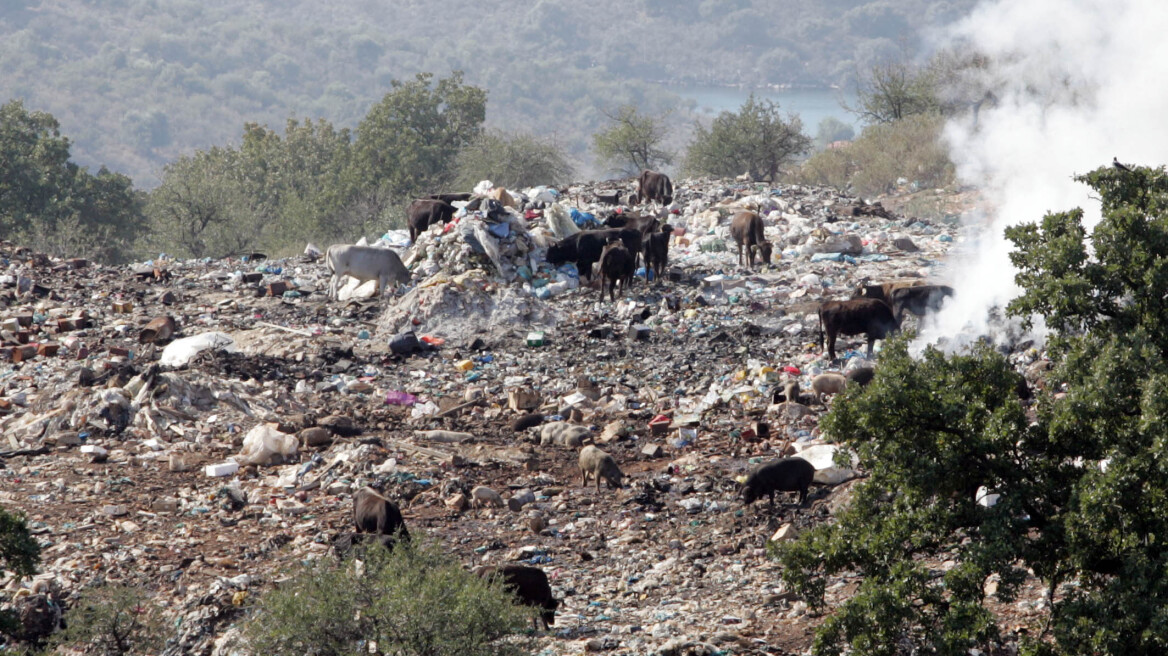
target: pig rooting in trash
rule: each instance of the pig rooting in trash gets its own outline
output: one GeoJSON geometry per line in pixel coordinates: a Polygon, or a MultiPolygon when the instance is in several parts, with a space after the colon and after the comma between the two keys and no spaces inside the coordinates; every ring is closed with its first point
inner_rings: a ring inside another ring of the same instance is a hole
{"type": "Polygon", "coordinates": [[[769,497],[770,503],[773,507],[775,492],[799,492],[799,505],[804,503],[815,472],[815,467],[805,459],[797,457],[790,457],[763,464],[752,471],[748,476],[742,490],[743,501],[748,505],[765,495],[769,497]]]}
{"type": "Polygon", "coordinates": [[[587,485],[590,477],[595,477],[596,488],[599,493],[601,477],[607,482],[610,488],[622,488],[621,482],[623,475],[613,458],[608,454],[595,446],[589,445],[581,450],[579,458],[579,466],[583,485],[587,485]]]}

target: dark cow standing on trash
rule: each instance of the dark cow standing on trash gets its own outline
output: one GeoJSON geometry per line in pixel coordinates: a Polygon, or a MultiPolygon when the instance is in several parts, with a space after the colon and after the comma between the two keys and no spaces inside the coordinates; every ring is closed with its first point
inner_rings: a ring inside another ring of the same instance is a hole
{"type": "Polygon", "coordinates": [[[756,212],[748,211],[735,213],[731,221],[730,232],[737,246],[739,266],[743,265],[743,247],[746,247],[746,258],[750,267],[754,266],[755,253],[756,249],[764,265],[770,265],[772,253],[772,245],[765,239],[763,222],[761,218],[756,212]]]}
{"type": "Polygon", "coordinates": [[[615,301],[615,289],[619,285],[623,294],[627,291],[635,272],[635,256],[624,244],[619,236],[612,236],[604,247],[600,259],[601,287],[601,300],[603,301],[606,286],[609,293],[610,301],[615,301]]]}
{"type": "MultiPolygon", "coordinates": [[[[615,213],[605,219],[603,225],[608,229],[625,228],[637,230],[641,233],[643,244],[647,244],[649,236],[659,227],[660,223],[658,217],[630,212],[615,213]]],[[[642,251],[638,250],[633,252],[635,260],[642,251]]],[[[635,266],[640,264],[636,261],[635,266]]]]}
{"type": "Polygon", "coordinates": [[[408,542],[410,538],[409,534],[400,511],[396,504],[370,487],[364,487],[354,495],[354,523],[357,533],[371,534],[391,538],[388,542],[381,540],[387,546],[392,547],[393,539],[399,535],[402,541],[408,542]]]}
{"type": "Polygon", "coordinates": [[[923,285],[921,286],[906,287],[893,290],[891,294],[890,302],[898,321],[902,321],[904,317],[904,312],[908,311],[917,316],[924,316],[927,312],[940,310],[946,297],[954,296],[954,291],[952,287],[941,285],[923,285]]]}
{"type": "Polygon", "coordinates": [[[568,262],[574,262],[582,279],[591,282],[593,264],[599,262],[604,246],[613,235],[618,236],[631,254],[642,251],[642,235],[638,230],[627,228],[584,231],[573,234],[551,245],[547,250],[546,260],[555,267],[568,262]]]}
{"type": "Polygon", "coordinates": [[[901,324],[896,318],[891,307],[882,301],[871,299],[853,299],[845,301],[828,301],[821,304],[818,313],[821,322],[820,345],[822,349],[826,332],[826,344],[830,359],[836,360],[835,343],[838,335],[852,335],[865,334],[867,338],[867,356],[872,357],[874,340],[882,340],[898,331],[901,324]]]}
{"type": "Polygon", "coordinates": [[[416,242],[418,234],[424,231],[431,225],[438,223],[446,223],[451,220],[456,210],[450,203],[434,199],[416,199],[407,207],[407,219],[411,242],[416,242]]]}
{"type": "MultiPolygon", "coordinates": [[[[554,598],[545,572],[540,568],[516,564],[509,564],[501,566],[487,566],[476,571],[479,577],[489,580],[497,576],[502,578],[504,588],[515,594],[523,604],[544,610],[538,615],[545,631],[554,624],[555,612],[560,602],[554,598]]],[[[533,626],[536,621],[533,616],[533,626]]]]}
{"type": "Polygon", "coordinates": [[[673,199],[673,184],[667,175],[649,170],[643,170],[638,179],[639,195],[641,202],[658,202],[665,206],[671,204],[673,199]]]}
{"type": "Polygon", "coordinates": [[[649,235],[644,244],[644,255],[646,270],[646,278],[648,279],[648,271],[652,271],[654,279],[660,281],[668,264],[669,241],[674,228],[668,224],[663,224],[660,230],[649,235]]]}

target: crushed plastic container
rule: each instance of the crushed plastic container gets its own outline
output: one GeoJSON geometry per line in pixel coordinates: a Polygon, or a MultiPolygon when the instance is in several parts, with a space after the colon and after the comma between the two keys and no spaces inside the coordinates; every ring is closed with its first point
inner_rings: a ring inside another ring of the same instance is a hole
{"type": "Polygon", "coordinates": [[[260,424],[255,427],[245,436],[242,449],[239,455],[243,461],[249,464],[264,465],[272,464],[274,459],[278,455],[285,459],[295,454],[298,446],[298,441],[295,435],[282,433],[264,424],[260,424]]]}

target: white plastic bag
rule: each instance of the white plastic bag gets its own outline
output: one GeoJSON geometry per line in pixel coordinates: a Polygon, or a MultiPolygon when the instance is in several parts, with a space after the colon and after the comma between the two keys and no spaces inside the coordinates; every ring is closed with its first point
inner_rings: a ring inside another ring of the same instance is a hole
{"type": "Polygon", "coordinates": [[[285,460],[296,453],[298,445],[297,438],[293,435],[282,433],[264,424],[260,424],[255,427],[245,436],[242,449],[239,455],[242,460],[248,464],[263,465],[272,464],[273,456],[280,455],[285,460]]]}
{"type": "Polygon", "coordinates": [[[238,351],[232,338],[223,332],[209,332],[176,340],[165,347],[159,359],[160,364],[167,366],[181,366],[190,362],[199,352],[209,349],[215,349],[233,353],[238,351]]]}

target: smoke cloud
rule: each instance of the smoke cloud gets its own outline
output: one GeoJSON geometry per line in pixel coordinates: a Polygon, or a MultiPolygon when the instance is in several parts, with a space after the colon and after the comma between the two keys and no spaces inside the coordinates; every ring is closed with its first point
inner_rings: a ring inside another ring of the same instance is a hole
{"type": "Polygon", "coordinates": [[[1003,308],[1018,292],[1008,254],[1013,246],[1001,234],[1007,226],[1041,220],[1044,214],[1083,207],[1087,229],[1099,221],[1099,204],[1071,177],[1110,163],[1115,156],[1123,163],[1158,166],[1168,159],[1168,6],[1163,0],[998,0],[981,4],[965,19],[934,37],[937,47],[959,47],[987,55],[990,63],[979,82],[998,97],[994,107],[982,106],[975,122],[971,115],[950,121],[945,133],[961,181],[980,187],[989,205],[977,220],[990,226],[950,264],[956,295],[936,318],[922,328],[920,343],[948,337],[946,348],[956,348],[981,335],[1002,332],[987,319],[993,307],[1003,308]]]}

